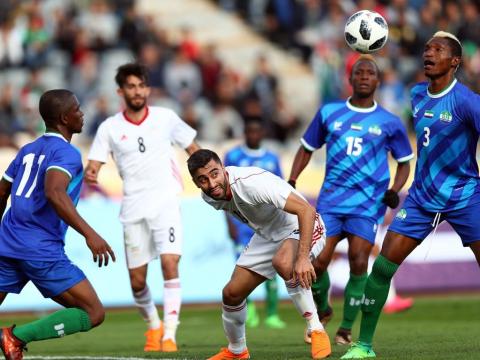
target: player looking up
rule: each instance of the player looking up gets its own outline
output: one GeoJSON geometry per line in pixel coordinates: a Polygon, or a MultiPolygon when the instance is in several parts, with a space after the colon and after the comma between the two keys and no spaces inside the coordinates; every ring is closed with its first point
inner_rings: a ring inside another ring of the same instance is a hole
{"type": "Polygon", "coordinates": [[[108,265],[110,256],[115,262],[115,254],[106,241],[95,232],[77,212],[75,206],[79,198],[83,175],[81,153],[69,143],[73,135],[82,131],[83,117],[79,102],[72,92],[62,89],[43,92],[39,102],[39,111],[45,123],[46,131],[44,135],[21,148],[0,181],[0,218],[4,215],[0,227],[0,305],[9,293],[19,293],[30,280],[44,296],[50,298],[65,308],[40,319],[17,327],[13,326],[0,330],[0,346],[7,360],[18,360],[23,358],[22,352],[28,342],[61,337],[90,329],[101,324],[104,319],[104,309],[94,289],[81,270],[70,261],[64,251],[64,238],[69,225],[85,237],[86,243],[99,267],[108,265]],[[11,200],[11,208],[5,212],[9,196],[11,200]]]}
{"type": "MultiPolygon", "coordinates": [[[[265,133],[262,120],[258,118],[248,119],[245,125],[245,144],[239,145],[227,152],[224,163],[225,166],[254,166],[266,169],[281,178],[283,178],[278,155],[262,147],[262,142],[265,133]]],[[[270,280],[265,280],[266,298],[266,310],[267,316],[265,320],[265,325],[270,328],[277,329],[285,328],[286,324],[281,320],[278,314],[278,300],[277,277],[275,276],[270,280]]],[[[255,232],[246,224],[232,216],[227,214],[226,216],[228,225],[229,233],[235,244],[235,253],[237,260],[255,232]]],[[[249,327],[256,327],[259,323],[259,316],[256,310],[255,304],[247,299],[247,312],[246,325],[249,327]]]]}
{"type": "Polygon", "coordinates": [[[325,325],[332,316],[332,310],[328,302],[328,292],[330,283],[327,267],[331,261],[336,246],[342,239],[347,238],[350,269],[350,278],[345,288],[343,318],[335,338],[336,344],[351,344],[351,328],[359,310],[367,277],[368,259],[373,247],[378,225],[382,223],[387,205],[392,208],[398,207],[399,199],[397,194],[406,182],[410,168],[409,161],[413,156],[406,131],[399,118],[379,106],[374,99],[375,91],[379,83],[379,70],[372,57],[362,56],[355,62],[349,78],[353,89],[353,95],[345,101],[335,102],[324,105],[317,113],[301,140],[301,145],[295,157],[290,176],[290,183],[294,185],[296,180],[308,163],[313,152],[325,144],[327,148],[326,176],[317,201],[317,210],[325,221],[327,232],[326,246],[313,263],[317,274],[317,280],[312,287],[320,319],[325,325]],[[392,187],[388,189],[390,178],[388,163],[389,151],[398,162],[392,187]]]}
{"type": "Polygon", "coordinates": [[[321,359],[330,355],[331,351],[329,339],[318,318],[312,296],[310,286],[316,276],[310,260],[317,255],[324,244],[324,228],[320,217],[304,198],[284,180],[265,170],[257,167],[239,167],[231,166],[224,168],[217,154],[209,150],[198,150],[188,160],[188,168],[194,182],[202,191],[202,197],[210,205],[218,210],[224,210],[249,225],[255,232],[248,246],[239,258],[231,278],[223,290],[222,316],[225,333],[229,342],[228,348],[224,348],[209,360],[236,359],[249,359],[245,333],[246,307],[246,298],[258,285],[278,274],[284,279],[288,292],[300,314],[305,318],[312,340],[311,353],[313,359],[321,359]]]}
{"type": "Polygon", "coordinates": [[[135,303],[148,326],[144,351],[177,352],[176,333],[181,303],[181,292],[178,265],[181,253],[182,237],[179,196],[182,186],[174,155],[172,144],[176,144],[191,154],[199,148],[194,141],[197,132],[184,122],[171,110],[165,108],[148,106],[147,101],[150,91],[145,67],[136,63],[130,63],[119,67],[115,79],[118,85],[117,93],[123,98],[126,109],[107,119],[99,126],[88,157],[89,161],[85,173],[85,180],[92,184],[96,183],[101,166],[108,160],[111,153],[123,182],[123,196],[120,219],[123,225],[126,257],[132,291],[135,303]],[[164,280],[164,323],[161,322],[146,280],[148,263],[159,256],[164,280]]]}
{"type": "Polygon", "coordinates": [[[397,214],[386,235],[381,252],[375,261],[365,287],[365,297],[362,307],[362,318],[359,339],[341,359],[359,359],[376,357],[372,347],[372,341],[381,310],[386,300],[391,280],[398,268],[405,259],[428,235],[442,221],[446,220],[461,237],[463,245],[470,247],[480,265],[480,228],[478,224],[478,214],[480,210],[480,181],[476,155],[476,149],[480,131],[480,96],[456,80],[455,73],[461,62],[462,48],[460,41],[452,34],[440,30],[426,43],[423,54],[424,72],[429,81],[416,84],[411,91],[411,98],[415,130],[417,138],[417,161],[413,183],[401,210],[397,214]]]}

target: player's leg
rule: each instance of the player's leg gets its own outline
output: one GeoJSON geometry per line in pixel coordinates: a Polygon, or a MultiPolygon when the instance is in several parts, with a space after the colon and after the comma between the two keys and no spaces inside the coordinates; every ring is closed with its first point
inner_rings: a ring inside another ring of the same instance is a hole
{"type": "Polygon", "coordinates": [[[162,340],[162,351],[167,352],[174,352],[178,350],[176,339],[176,334],[179,323],[179,319],[181,307],[181,285],[178,268],[182,252],[183,236],[183,231],[181,223],[180,211],[177,202],[172,201],[170,210],[169,212],[149,221],[149,226],[152,230],[155,253],[160,255],[161,265],[164,280],[163,303],[164,334],[162,340]]]}
{"type": "Polygon", "coordinates": [[[161,339],[163,335],[163,325],[160,320],[159,315],[149,288],[146,282],[148,266],[148,263],[156,257],[150,231],[145,221],[134,223],[124,224],[124,234],[125,252],[131,288],[135,304],[141,315],[147,324],[147,331],[145,332],[146,340],[144,351],[161,351],[161,339]]]}
{"type": "Polygon", "coordinates": [[[94,289],[81,270],[66,259],[53,262],[33,261],[22,261],[22,269],[40,291],[44,297],[49,297],[66,308],[53,313],[36,321],[19,326],[13,330],[13,334],[24,343],[60,337],[83,331],[87,331],[103,322],[105,314],[103,307],[94,289]]]}
{"type": "Polygon", "coordinates": [[[286,239],[279,248],[272,260],[273,266],[279,275],[284,279],[288,293],[299,313],[306,320],[307,326],[307,332],[311,337],[311,350],[313,359],[321,359],[331,355],[331,348],[329,339],[319,319],[313,298],[311,289],[304,288],[299,284],[298,279],[293,279],[293,269],[298,247],[298,239],[286,239]]]}
{"type": "Polygon", "coordinates": [[[286,327],[286,322],[282,321],[278,313],[278,301],[279,303],[278,294],[278,288],[277,275],[271,279],[265,282],[266,292],[266,310],[267,316],[265,320],[265,325],[270,328],[275,329],[282,329],[286,327]]]}
{"type": "Polygon", "coordinates": [[[227,348],[223,348],[220,352],[209,359],[212,360],[235,359],[245,359],[249,358],[249,354],[246,343],[246,339],[245,324],[247,312],[246,307],[246,299],[256,287],[266,280],[265,277],[251,270],[237,265],[230,280],[224,288],[222,292],[222,318],[224,330],[229,343],[227,348]]]}
{"type": "MultiPolygon", "coordinates": [[[[347,345],[351,343],[351,331],[355,319],[359,311],[364,292],[367,276],[368,260],[373,244],[375,232],[370,239],[366,239],[357,235],[349,234],[347,238],[349,243],[348,254],[350,269],[350,275],[344,291],[344,299],[343,318],[335,338],[335,343],[342,345],[347,345]]],[[[357,220],[357,226],[360,227],[357,220]]]]}

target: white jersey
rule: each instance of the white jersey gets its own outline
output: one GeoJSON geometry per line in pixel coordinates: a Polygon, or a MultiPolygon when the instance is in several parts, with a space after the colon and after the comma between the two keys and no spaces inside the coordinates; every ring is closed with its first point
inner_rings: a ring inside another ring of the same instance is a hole
{"type": "Polygon", "coordinates": [[[255,232],[264,238],[273,241],[280,241],[285,239],[295,230],[299,228],[297,216],[289,213],[283,210],[289,195],[293,192],[297,195],[303,198],[304,197],[285,181],[279,177],[263,169],[256,167],[245,167],[227,166],[226,170],[228,174],[232,195],[232,199],[228,201],[224,200],[215,200],[202,193],[203,199],[217,210],[221,209],[226,211],[250,226],[255,232]]]}
{"type": "Polygon", "coordinates": [[[89,154],[88,159],[105,163],[111,152],[123,182],[123,198],[120,219],[123,223],[134,222],[142,219],[155,217],[162,211],[168,211],[168,203],[175,200],[182,189],[182,182],[173,151],[173,144],[185,148],[191,145],[197,133],[183,121],[171,110],[159,107],[148,107],[145,118],[139,124],[131,122],[122,111],[107,119],[99,126],[89,154]]]}

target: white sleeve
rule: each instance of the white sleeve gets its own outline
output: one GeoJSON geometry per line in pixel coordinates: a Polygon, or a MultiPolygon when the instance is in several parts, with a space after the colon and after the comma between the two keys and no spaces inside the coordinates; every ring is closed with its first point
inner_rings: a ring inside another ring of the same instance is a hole
{"type": "Polygon", "coordinates": [[[175,112],[171,111],[170,114],[172,121],[172,125],[171,134],[173,142],[179,146],[184,149],[192,144],[196,136],[197,132],[191,127],[182,120],[175,112]]]}
{"type": "Polygon", "coordinates": [[[107,162],[109,154],[111,153],[111,148],[109,138],[108,129],[106,121],[99,126],[91,147],[88,157],[89,160],[99,161],[103,163],[107,162]]]}
{"type": "Polygon", "coordinates": [[[270,204],[279,209],[284,209],[288,197],[294,190],[286,181],[275,175],[267,171],[265,171],[258,175],[254,175],[242,182],[243,188],[241,197],[246,201],[253,205],[266,204],[270,204]]]}

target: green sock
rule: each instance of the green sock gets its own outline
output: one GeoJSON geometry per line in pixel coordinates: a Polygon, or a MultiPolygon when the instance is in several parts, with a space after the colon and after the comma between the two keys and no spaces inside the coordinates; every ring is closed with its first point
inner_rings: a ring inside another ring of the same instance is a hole
{"type": "Polygon", "coordinates": [[[329,276],[327,271],[324,271],[317,279],[312,285],[312,293],[315,303],[317,307],[318,311],[325,311],[328,307],[328,296],[330,285],[330,281],[329,276]]]}
{"type": "Polygon", "coordinates": [[[373,264],[372,271],[367,280],[365,287],[365,297],[362,306],[362,319],[361,323],[359,341],[365,344],[371,344],[381,311],[385,303],[387,298],[392,277],[400,266],[390,261],[381,255],[379,255],[373,264]]]}
{"type": "Polygon", "coordinates": [[[87,331],[91,329],[91,322],[89,316],[85,311],[78,308],[69,308],[60,310],[36,321],[25,324],[14,328],[13,332],[15,336],[25,343],[29,343],[29,342],[61,337],[83,331],[87,331]]]}
{"type": "Polygon", "coordinates": [[[353,323],[360,309],[361,302],[363,295],[367,278],[367,273],[360,275],[355,275],[351,273],[349,280],[345,288],[344,294],[344,298],[343,319],[340,327],[344,329],[352,329],[353,323]]]}
{"type": "Polygon", "coordinates": [[[277,283],[277,279],[275,276],[274,278],[265,282],[266,290],[266,312],[267,316],[277,315],[278,311],[278,300],[277,283]]]}

